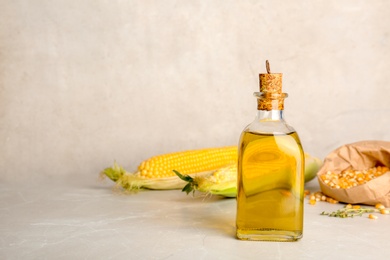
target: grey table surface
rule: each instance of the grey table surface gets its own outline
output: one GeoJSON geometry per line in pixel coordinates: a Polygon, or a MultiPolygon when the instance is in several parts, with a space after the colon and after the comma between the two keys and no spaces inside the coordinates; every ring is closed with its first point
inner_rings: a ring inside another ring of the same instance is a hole
{"type": "MultiPolygon", "coordinates": [[[[365,216],[345,219],[320,216],[321,211],[333,211],[340,209],[343,205],[320,202],[313,206],[305,200],[304,236],[299,242],[264,242],[240,241],[235,238],[235,214],[236,200],[212,196],[188,196],[178,190],[164,191],[144,191],[131,195],[125,195],[113,190],[113,183],[109,181],[101,182],[96,178],[84,178],[79,179],[57,178],[34,182],[9,182],[0,184],[0,259],[231,259],[387,259],[390,255],[388,238],[390,233],[390,215],[378,215],[378,219],[372,220],[365,216]]],[[[314,180],[307,184],[306,188],[312,191],[319,190],[318,182],[314,180]]]]}

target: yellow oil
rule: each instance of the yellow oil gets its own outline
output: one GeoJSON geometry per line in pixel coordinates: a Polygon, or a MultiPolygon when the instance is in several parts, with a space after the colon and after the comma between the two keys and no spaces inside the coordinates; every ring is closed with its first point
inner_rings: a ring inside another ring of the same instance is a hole
{"type": "Polygon", "coordinates": [[[304,154],[299,139],[298,135],[294,132],[287,134],[260,134],[248,132],[243,132],[240,142],[240,148],[238,164],[238,183],[236,224],[237,228],[237,238],[244,240],[285,241],[296,241],[302,237],[303,225],[303,199],[304,177],[304,154]]]}

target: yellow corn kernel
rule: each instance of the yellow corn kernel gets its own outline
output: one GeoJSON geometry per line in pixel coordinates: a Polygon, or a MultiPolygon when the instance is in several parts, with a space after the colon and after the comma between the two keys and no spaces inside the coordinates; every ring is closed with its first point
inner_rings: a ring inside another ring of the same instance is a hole
{"type": "Polygon", "coordinates": [[[372,214],[369,214],[368,217],[370,219],[377,219],[378,217],[372,214]]]}
{"type": "Polygon", "coordinates": [[[317,201],[314,199],[310,199],[309,202],[310,205],[315,205],[317,201]]]}
{"type": "Polygon", "coordinates": [[[378,202],[375,206],[376,209],[385,209],[385,206],[383,204],[379,203],[378,202]]]}
{"type": "Polygon", "coordinates": [[[155,156],[141,163],[138,168],[139,175],[146,178],[158,178],[175,176],[174,170],[176,170],[183,174],[192,174],[202,172],[215,170],[229,164],[235,163],[237,159],[237,146],[228,146],[230,147],[214,148],[196,150],[192,150],[155,156]]]}
{"type": "Polygon", "coordinates": [[[332,198],[328,197],[326,200],[327,202],[333,204],[337,204],[338,202],[338,201],[332,198]]]}
{"type": "Polygon", "coordinates": [[[381,209],[380,212],[382,214],[389,214],[389,210],[387,209],[381,209]]]}
{"type": "Polygon", "coordinates": [[[358,205],[354,205],[353,204],[352,209],[360,209],[362,207],[358,205]]]}

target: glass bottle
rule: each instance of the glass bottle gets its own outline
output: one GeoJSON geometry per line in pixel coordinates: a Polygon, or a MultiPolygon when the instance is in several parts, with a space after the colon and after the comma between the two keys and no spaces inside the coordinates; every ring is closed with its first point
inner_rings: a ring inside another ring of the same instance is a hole
{"type": "Polygon", "coordinates": [[[294,128],[288,125],[283,117],[284,103],[287,94],[282,92],[282,74],[276,73],[270,73],[268,61],[266,61],[268,73],[259,75],[260,81],[260,92],[255,92],[258,102],[258,109],[256,119],[244,129],[241,135],[239,144],[237,200],[236,233],[238,239],[247,240],[274,241],[295,241],[302,238],[303,223],[304,163],[304,152],[297,133],[294,128]]]}

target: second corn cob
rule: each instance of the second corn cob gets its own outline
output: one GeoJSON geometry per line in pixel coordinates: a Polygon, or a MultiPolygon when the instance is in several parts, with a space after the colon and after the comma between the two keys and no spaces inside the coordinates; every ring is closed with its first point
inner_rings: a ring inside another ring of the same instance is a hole
{"type": "MultiPolygon", "coordinates": [[[[177,171],[174,172],[183,180],[187,182],[187,185],[181,190],[187,193],[198,191],[209,194],[217,195],[221,195],[227,197],[236,197],[237,191],[237,164],[231,164],[233,165],[228,165],[217,170],[206,174],[197,175],[192,177],[190,176],[184,175],[177,171]]],[[[323,162],[318,158],[305,153],[305,183],[313,179],[321,166],[323,162]]]]}

